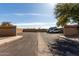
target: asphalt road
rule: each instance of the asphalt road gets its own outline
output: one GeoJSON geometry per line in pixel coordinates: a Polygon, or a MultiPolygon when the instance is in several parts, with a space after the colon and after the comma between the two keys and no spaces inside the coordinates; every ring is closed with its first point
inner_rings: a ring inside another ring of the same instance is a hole
{"type": "Polygon", "coordinates": [[[17,35],[21,35],[24,37],[19,40],[9,44],[5,46],[0,49],[0,55],[5,55],[6,57],[6,55],[11,56],[9,55],[14,56],[39,56],[39,55],[43,56],[47,55],[51,56],[52,55],[50,51],[49,50],[48,46],[47,45],[49,41],[54,40],[59,38],[57,37],[61,34],[51,34],[44,32],[22,32],[24,33],[20,33],[17,35]],[[3,49],[4,48],[6,49],[3,49]],[[3,54],[1,54],[1,53],[2,53],[3,54]]]}

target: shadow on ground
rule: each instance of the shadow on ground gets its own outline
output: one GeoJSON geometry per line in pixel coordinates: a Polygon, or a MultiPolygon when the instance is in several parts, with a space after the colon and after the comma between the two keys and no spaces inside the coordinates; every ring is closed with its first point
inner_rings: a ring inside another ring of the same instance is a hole
{"type": "Polygon", "coordinates": [[[58,56],[56,55],[61,56],[79,56],[79,42],[72,40],[68,39],[64,39],[62,40],[57,40],[49,43],[49,46],[48,44],[50,51],[51,51],[53,55],[58,56]]]}

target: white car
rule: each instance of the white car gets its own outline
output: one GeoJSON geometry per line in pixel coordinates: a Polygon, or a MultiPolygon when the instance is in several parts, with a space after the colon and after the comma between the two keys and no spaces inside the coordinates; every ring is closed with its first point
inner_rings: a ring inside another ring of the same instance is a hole
{"type": "Polygon", "coordinates": [[[64,31],[55,27],[52,27],[48,29],[48,32],[51,33],[62,33],[64,31]]]}

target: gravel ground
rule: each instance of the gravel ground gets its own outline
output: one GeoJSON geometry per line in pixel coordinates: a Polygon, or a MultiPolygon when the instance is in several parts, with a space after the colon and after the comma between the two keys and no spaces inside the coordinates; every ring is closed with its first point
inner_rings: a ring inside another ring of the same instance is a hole
{"type": "Polygon", "coordinates": [[[51,41],[54,41],[59,39],[59,35],[60,36],[64,35],[61,33],[48,33],[44,32],[42,33],[41,31],[41,35],[45,42],[47,43],[51,41]]]}
{"type": "MultiPolygon", "coordinates": [[[[37,33],[31,32],[33,33],[30,32],[26,33],[22,33],[18,34],[23,36],[24,37],[20,39],[13,42],[8,43],[1,46],[0,47],[0,55],[5,56],[36,56],[37,55],[38,47],[37,33]]],[[[6,39],[7,39],[7,38],[6,37],[6,39]]]]}
{"type": "Polygon", "coordinates": [[[50,50],[53,56],[79,56],[79,36],[76,36],[74,37],[75,36],[71,37],[69,36],[64,38],[64,37],[61,38],[59,37],[64,35],[62,34],[57,34],[59,33],[55,34],[51,34],[43,33],[40,35],[42,36],[44,41],[47,43],[50,50]]]}
{"type": "MultiPolygon", "coordinates": [[[[53,56],[49,49],[48,44],[49,41],[51,41],[55,40],[59,38],[59,35],[63,35],[61,34],[51,34],[44,32],[23,32],[25,33],[20,33],[16,35],[20,35],[24,37],[20,39],[10,43],[8,43],[4,45],[0,46],[0,55],[5,56],[53,56]]],[[[6,39],[7,39],[7,38],[6,37],[6,39]]]]}
{"type": "Polygon", "coordinates": [[[53,53],[50,49],[49,44],[51,41],[51,43],[57,41],[55,40],[59,40],[59,37],[63,35],[62,33],[49,33],[43,32],[45,33],[41,33],[41,36],[47,45],[53,57],[54,56],[58,56],[58,54],[55,54],[56,50],[53,51],[53,53]]]}

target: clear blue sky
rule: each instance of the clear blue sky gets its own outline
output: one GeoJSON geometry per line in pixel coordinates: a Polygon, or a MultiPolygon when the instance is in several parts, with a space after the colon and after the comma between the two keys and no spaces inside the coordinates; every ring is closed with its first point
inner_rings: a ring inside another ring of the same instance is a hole
{"type": "Polygon", "coordinates": [[[54,12],[54,8],[55,4],[51,4],[41,3],[15,3],[17,4],[13,3],[3,3],[1,4],[0,2],[0,22],[8,21],[14,23],[20,24],[21,22],[21,24],[26,23],[53,23],[51,24],[56,23],[56,20],[53,13],[54,12]]]}

